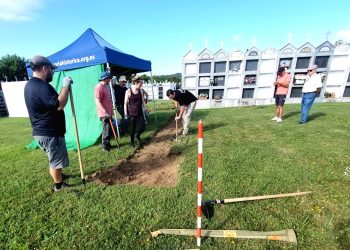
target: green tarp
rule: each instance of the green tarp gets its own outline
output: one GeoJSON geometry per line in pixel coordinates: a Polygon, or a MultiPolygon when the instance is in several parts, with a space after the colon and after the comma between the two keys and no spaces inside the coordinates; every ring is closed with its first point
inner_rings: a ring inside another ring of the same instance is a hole
{"type": "MultiPolygon", "coordinates": [[[[69,76],[73,79],[72,92],[79,135],[81,149],[86,148],[96,143],[102,132],[102,125],[97,115],[94,94],[94,89],[97,83],[101,73],[104,69],[102,64],[98,65],[66,71],[60,71],[55,73],[51,83],[58,93],[61,91],[63,78],[69,76]]],[[[69,101],[64,109],[66,121],[66,143],[68,151],[77,149],[76,140],[73,117],[72,116],[71,102],[69,101]]],[[[34,141],[26,147],[29,148],[36,148],[38,144],[34,141]]]]}

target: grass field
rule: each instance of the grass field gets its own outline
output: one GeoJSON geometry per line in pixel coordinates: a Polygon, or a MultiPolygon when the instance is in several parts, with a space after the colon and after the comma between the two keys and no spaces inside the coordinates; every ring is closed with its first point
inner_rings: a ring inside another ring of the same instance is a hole
{"type": "MultiPolygon", "coordinates": [[[[202,226],[206,229],[232,229],[266,231],[294,229],[298,240],[298,245],[274,241],[213,238],[204,239],[202,249],[350,249],[350,114],[350,103],[330,103],[326,104],[314,104],[311,110],[310,122],[305,125],[299,125],[299,105],[285,105],[285,120],[280,124],[270,121],[273,116],[274,106],[197,110],[191,126],[192,134],[189,141],[176,144],[175,149],[183,153],[178,184],[174,187],[146,187],[134,185],[120,185],[106,186],[89,182],[85,191],[81,183],[76,152],[69,152],[71,165],[66,171],[71,177],[68,181],[76,187],[52,194],[46,156],[41,150],[28,150],[23,147],[32,140],[29,118],[0,118],[0,187],[1,191],[0,212],[0,249],[177,249],[194,248],[197,244],[195,238],[179,236],[162,236],[152,239],[149,232],[162,228],[196,228],[197,153],[196,121],[202,119],[204,126],[203,199],[219,199],[313,190],[312,195],[215,206],[215,217],[210,221],[203,218],[202,226]]],[[[120,150],[115,150],[107,155],[102,153],[98,144],[82,151],[84,163],[88,174],[114,166],[117,160],[128,157],[134,150],[127,145],[128,139],[123,137],[120,150]]],[[[158,125],[163,124],[174,111],[163,107],[158,113],[158,125]]],[[[144,136],[149,138],[157,128],[153,125],[148,127],[144,136]]]]}

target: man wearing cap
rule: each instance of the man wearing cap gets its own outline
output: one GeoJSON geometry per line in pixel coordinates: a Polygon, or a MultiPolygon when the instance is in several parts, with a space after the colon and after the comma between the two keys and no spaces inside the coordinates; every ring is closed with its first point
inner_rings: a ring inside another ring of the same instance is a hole
{"type": "Polygon", "coordinates": [[[121,116],[121,127],[122,133],[126,133],[128,130],[128,121],[124,119],[125,117],[124,108],[125,96],[125,92],[126,92],[128,88],[126,86],[127,81],[125,76],[123,75],[119,77],[118,81],[119,85],[115,84],[112,85],[113,87],[115,98],[115,102],[116,108],[119,113],[121,116]]]}
{"type": "Polygon", "coordinates": [[[54,182],[53,191],[59,191],[71,185],[69,185],[63,182],[62,173],[62,168],[69,166],[69,160],[64,136],[66,131],[65,122],[65,115],[63,110],[67,103],[68,99],[70,86],[73,82],[70,77],[65,77],[63,81],[63,86],[59,95],[53,87],[49,84],[52,80],[56,66],[51,63],[47,58],[39,55],[31,58],[30,66],[33,71],[33,77],[29,80],[25,86],[24,93],[25,100],[31,124],[33,130],[32,134],[39,145],[47,154],[49,161],[49,172],[54,182]]]}
{"type": "Polygon", "coordinates": [[[183,127],[183,131],[182,136],[184,137],[188,135],[189,125],[191,118],[191,116],[195,108],[197,99],[192,93],[187,90],[180,89],[176,90],[174,90],[169,89],[166,93],[169,99],[171,99],[175,101],[176,111],[178,107],[179,104],[180,106],[180,112],[175,118],[175,120],[178,120],[182,118],[183,127]]]}
{"type": "Polygon", "coordinates": [[[112,102],[111,100],[109,84],[112,78],[111,74],[107,71],[102,72],[99,80],[100,82],[96,86],[94,91],[97,110],[97,114],[102,122],[103,127],[102,138],[102,151],[108,152],[111,148],[110,139],[112,135],[112,129],[110,123],[111,118],[112,120],[113,108],[112,102]]]}
{"type": "Polygon", "coordinates": [[[317,74],[317,65],[313,65],[308,68],[308,74],[303,87],[302,90],[303,96],[302,94],[301,113],[301,117],[300,124],[305,124],[307,121],[308,115],[312,105],[316,97],[317,93],[320,93],[322,86],[322,80],[321,75],[317,74]]]}

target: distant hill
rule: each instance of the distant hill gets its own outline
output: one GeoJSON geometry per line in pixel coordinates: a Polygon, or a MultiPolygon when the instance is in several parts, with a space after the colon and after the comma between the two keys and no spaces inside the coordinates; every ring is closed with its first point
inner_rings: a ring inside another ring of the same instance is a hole
{"type": "MultiPolygon", "coordinates": [[[[181,73],[174,73],[176,74],[164,75],[155,75],[153,76],[153,80],[157,82],[166,82],[164,81],[179,83],[181,82],[182,77],[181,73]]],[[[148,82],[150,81],[150,77],[144,74],[144,75],[141,76],[142,79],[148,82]]]]}

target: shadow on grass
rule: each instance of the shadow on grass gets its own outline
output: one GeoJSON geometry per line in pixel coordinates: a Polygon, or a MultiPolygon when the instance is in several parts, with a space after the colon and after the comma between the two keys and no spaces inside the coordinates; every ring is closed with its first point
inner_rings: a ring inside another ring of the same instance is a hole
{"type": "Polygon", "coordinates": [[[300,114],[300,111],[293,111],[288,113],[284,115],[283,114],[283,119],[288,119],[290,117],[300,114]]]}
{"type": "Polygon", "coordinates": [[[326,116],[326,113],[322,112],[318,112],[311,114],[308,119],[308,121],[311,121],[320,118],[318,117],[326,116]]]}
{"type": "Polygon", "coordinates": [[[342,247],[339,249],[350,249],[350,219],[346,219],[348,220],[342,220],[335,225],[335,228],[338,235],[337,240],[339,244],[342,247]]]}

